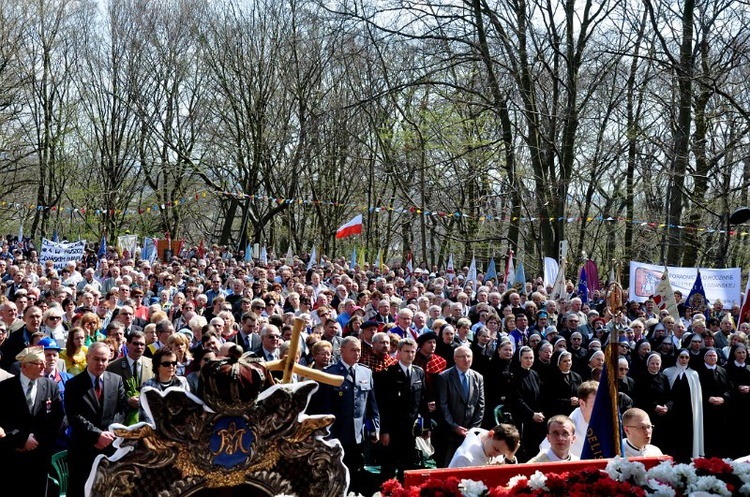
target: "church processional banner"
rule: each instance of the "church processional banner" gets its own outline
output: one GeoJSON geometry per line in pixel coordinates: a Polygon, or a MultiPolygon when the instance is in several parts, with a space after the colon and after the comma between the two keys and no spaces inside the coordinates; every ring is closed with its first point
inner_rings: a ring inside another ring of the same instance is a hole
{"type": "MultiPolygon", "coordinates": [[[[730,308],[734,304],[741,304],[740,297],[742,292],[741,285],[741,268],[716,269],[700,268],[700,272],[707,300],[710,304],[717,299],[721,299],[725,308],[730,308]]],[[[654,265],[631,261],[630,266],[630,278],[629,299],[643,302],[656,293],[656,289],[662,277],[664,266],[654,265]]],[[[697,267],[676,267],[668,266],[669,280],[674,291],[681,291],[684,299],[689,294],[697,277],[697,267]]]]}

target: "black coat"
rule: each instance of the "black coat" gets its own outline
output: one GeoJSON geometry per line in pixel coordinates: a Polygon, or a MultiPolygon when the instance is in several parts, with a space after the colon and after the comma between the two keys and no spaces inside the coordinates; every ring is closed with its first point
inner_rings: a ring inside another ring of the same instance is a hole
{"type": "Polygon", "coordinates": [[[520,461],[526,461],[538,452],[538,447],[546,433],[546,422],[534,422],[533,415],[537,412],[543,412],[542,386],[538,374],[532,369],[527,370],[519,367],[513,369],[513,388],[508,396],[508,403],[516,425],[522,433],[520,461]]]}
{"type": "Polygon", "coordinates": [[[542,385],[542,394],[545,405],[545,416],[548,418],[554,415],[561,414],[569,416],[578,405],[571,405],[570,398],[577,397],[578,388],[583,381],[581,377],[578,373],[571,371],[565,376],[558,368],[542,385]]]}
{"type": "Polygon", "coordinates": [[[411,438],[412,427],[420,413],[425,420],[429,420],[429,413],[427,407],[427,394],[424,370],[418,366],[412,365],[410,378],[406,377],[400,365],[396,364],[374,374],[376,398],[380,414],[381,432],[411,438]]]}
{"type": "Polygon", "coordinates": [[[705,364],[698,369],[703,397],[704,439],[706,457],[723,457],[729,455],[730,445],[735,443],[736,439],[727,435],[727,419],[731,388],[729,378],[726,370],[719,365],[713,370],[708,369],[705,364]],[[722,405],[715,405],[708,400],[712,397],[719,397],[725,400],[722,405]]]}
{"type": "Polygon", "coordinates": [[[657,426],[653,433],[652,443],[657,446],[663,446],[669,435],[667,430],[665,429],[669,424],[673,411],[673,403],[670,384],[668,379],[662,371],[655,374],[647,372],[642,374],[636,379],[633,402],[635,406],[640,408],[647,412],[652,423],[657,426]],[[657,414],[656,409],[658,405],[666,406],[668,410],[666,414],[657,414]]]}
{"type": "Polygon", "coordinates": [[[65,400],[65,409],[71,429],[71,438],[68,455],[69,469],[69,482],[68,495],[72,497],[82,497],[85,482],[90,472],[92,464],[97,455],[102,454],[110,455],[115,451],[111,445],[102,451],[94,447],[100,435],[113,423],[122,422],[128,409],[127,400],[122,377],[109,371],[103,372],[102,402],[98,401],[88,370],[84,370],[66,383],[65,400]]]}
{"type": "Polygon", "coordinates": [[[30,341],[30,336],[25,325],[23,327],[11,333],[0,347],[0,368],[4,369],[7,371],[11,372],[11,367],[16,361],[16,355],[29,345],[30,341]]]}
{"type": "Polygon", "coordinates": [[[0,382],[0,398],[4,404],[0,412],[0,424],[6,432],[6,437],[0,439],[0,458],[4,461],[0,467],[0,473],[6,482],[10,481],[23,482],[24,494],[32,497],[44,497],[47,480],[47,473],[51,456],[55,446],[55,439],[62,424],[63,416],[63,407],[58,385],[53,381],[44,377],[37,379],[35,401],[30,413],[20,378],[17,376],[0,382]],[[35,450],[18,452],[23,447],[31,433],[39,444],[35,450]]]}
{"type": "Polygon", "coordinates": [[[646,373],[642,374],[635,380],[634,399],[635,406],[640,408],[647,412],[651,418],[651,423],[656,423],[659,417],[655,412],[656,405],[665,405],[670,411],[672,407],[671,390],[668,379],[662,371],[655,374],[646,373]]]}

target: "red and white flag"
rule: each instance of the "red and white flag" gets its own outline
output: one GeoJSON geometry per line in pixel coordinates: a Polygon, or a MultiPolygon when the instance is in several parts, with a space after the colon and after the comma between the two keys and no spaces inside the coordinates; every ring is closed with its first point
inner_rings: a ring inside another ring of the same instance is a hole
{"type": "Polygon", "coordinates": [[[455,276],[455,271],[454,267],[453,254],[451,253],[448,261],[446,271],[446,275],[450,283],[451,281],[451,284],[455,276]]]}
{"type": "Polygon", "coordinates": [[[349,221],[343,225],[338,228],[336,234],[336,239],[344,238],[353,235],[362,233],[363,225],[363,221],[362,216],[363,215],[359,214],[349,221]]]}
{"type": "Polygon", "coordinates": [[[410,275],[413,273],[413,263],[412,258],[413,260],[413,255],[411,250],[409,250],[406,260],[406,273],[410,275]]]}

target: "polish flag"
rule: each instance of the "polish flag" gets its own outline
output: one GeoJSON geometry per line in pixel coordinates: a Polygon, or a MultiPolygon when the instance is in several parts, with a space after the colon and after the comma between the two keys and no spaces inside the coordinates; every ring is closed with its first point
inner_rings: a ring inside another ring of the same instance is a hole
{"type": "Polygon", "coordinates": [[[362,214],[356,216],[352,219],[343,225],[338,228],[336,234],[336,239],[344,238],[356,234],[362,234],[363,225],[362,214]]]}

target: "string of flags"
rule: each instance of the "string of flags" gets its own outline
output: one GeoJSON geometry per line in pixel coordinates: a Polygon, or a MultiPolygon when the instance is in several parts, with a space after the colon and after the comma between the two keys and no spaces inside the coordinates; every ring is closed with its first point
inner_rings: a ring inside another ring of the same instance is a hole
{"type": "Polygon", "coordinates": [[[36,204],[5,201],[0,202],[0,208],[31,211],[35,210],[39,211],[48,210],[52,212],[59,211],[69,214],[120,215],[137,215],[151,214],[156,215],[166,210],[198,202],[209,201],[215,194],[228,197],[280,204],[308,206],[320,205],[349,208],[353,210],[375,214],[391,212],[433,218],[462,218],[475,220],[481,223],[488,222],[518,222],[522,223],[545,222],[563,222],[570,224],[584,222],[617,223],[629,223],[644,229],[658,230],[668,228],[710,234],[726,234],[744,237],[750,235],[750,227],[729,230],[689,225],[677,225],[639,219],[632,219],[620,216],[615,217],[602,215],[583,217],[579,216],[565,217],[538,217],[483,214],[478,216],[459,211],[423,210],[415,207],[369,206],[365,204],[294,198],[278,198],[265,195],[250,195],[239,192],[223,191],[215,192],[201,191],[189,196],[183,197],[174,201],[136,208],[118,209],[104,209],[54,205],[48,206],[36,204]]]}

